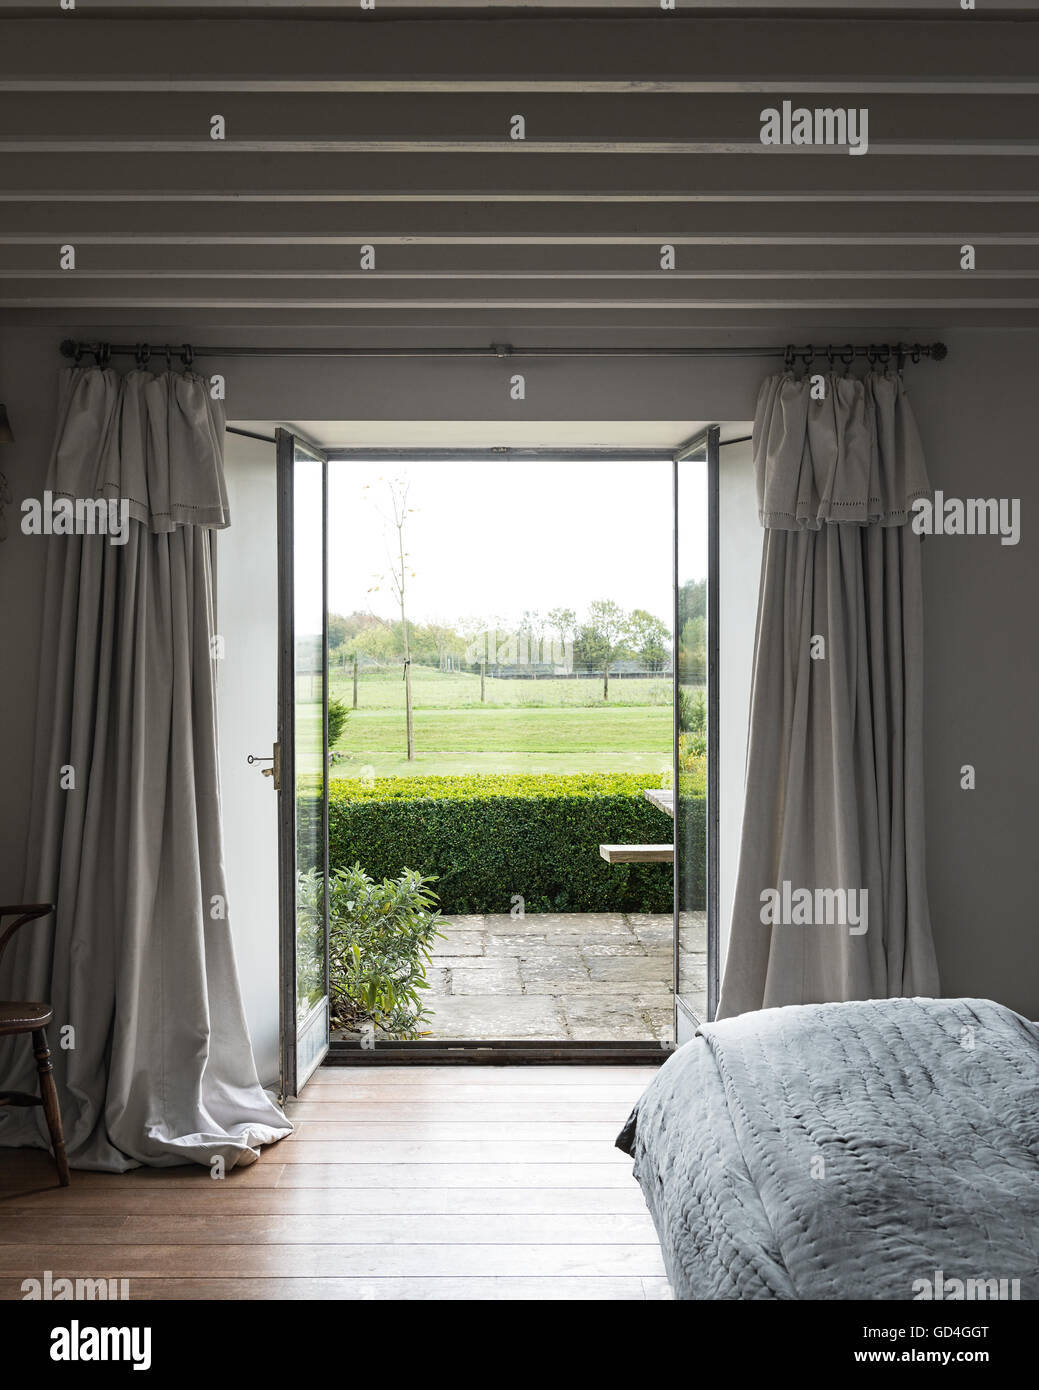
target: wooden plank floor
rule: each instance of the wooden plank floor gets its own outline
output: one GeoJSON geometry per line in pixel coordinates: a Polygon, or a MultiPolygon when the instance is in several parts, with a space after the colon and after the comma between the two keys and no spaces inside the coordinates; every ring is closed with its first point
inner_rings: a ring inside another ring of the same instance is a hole
{"type": "Polygon", "coordinates": [[[628,1158],[613,1147],[615,1137],[654,1069],[649,1066],[323,1068],[288,1110],[296,1125],[294,1135],[264,1151],[258,1162],[216,1181],[202,1168],[141,1169],[122,1176],[74,1171],[69,1190],[55,1187],[51,1159],[40,1151],[0,1151],[0,1299],[20,1299],[25,1278],[129,1278],[131,1299],[575,1299],[644,1300],[670,1297],[655,1233],[628,1158]]]}

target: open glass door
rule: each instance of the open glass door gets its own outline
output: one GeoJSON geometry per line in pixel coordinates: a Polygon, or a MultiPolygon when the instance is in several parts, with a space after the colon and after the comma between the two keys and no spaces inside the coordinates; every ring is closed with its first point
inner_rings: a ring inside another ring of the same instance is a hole
{"type": "Polygon", "coordinates": [[[718,480],[720,429],[712,425],[677,452],[674,459],[674,614],[675,648],[674,675],[674,885],[675,1039],[679,1045],[691,1037],[699,1023],[714,1018],[718,997],[718,807],[719,803],[718,754],[719,705],[718,692],[718,480]]]}
{"type": "Polygon", "coordinates": [[[327,710],[327,460],[323,454],[287,430],[277,429],[279,616],[279,727],[275,766],[279,805],[281,1083],[283,1096],[297,1095],[328,1051],[329,1026],[327,870],[328,866],[327,710]]]}

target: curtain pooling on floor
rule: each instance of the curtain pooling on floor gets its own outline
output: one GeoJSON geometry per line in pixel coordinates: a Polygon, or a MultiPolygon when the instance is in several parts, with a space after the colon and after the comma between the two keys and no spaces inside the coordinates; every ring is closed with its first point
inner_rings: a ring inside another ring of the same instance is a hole
{"type": "MultiPolygon", "coordinates": [[[[46,485],[54,497],[105,499],[125,508],[126,536],[79,534],[49,537],[26,899],[58,904],[52,927],[22,934],[5,965],[0,996],[51,1000],[54,1007],[52,1046],[69,1156],[74,1167],[108,1170],[221,1160],[226,1169],[256,1160],[259,1148],[289,1133],[292,1127],[258,1080],[238,984],[223,863],[216,711],[214,553],[216,531],[230,524],[222,463],[223,414],[203,378],[190,374],[72,368],[63,373],[55,444],[46,485]],[[61,786],[59,769],[71,768],[73,786],[61,786]]],[[[0,1112],[0,1145],[46,1144],[35,1112],[0,1112]]],[[[0,1088],[32,1089],[30,1049],[0,1051],[0,1088]]]]}

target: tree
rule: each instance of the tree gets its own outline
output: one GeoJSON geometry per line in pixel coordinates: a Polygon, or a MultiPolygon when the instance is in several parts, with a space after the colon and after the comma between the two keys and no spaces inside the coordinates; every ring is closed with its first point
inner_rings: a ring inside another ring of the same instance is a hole
{"type": "Polygon", "coordinates": [[[424,626],[423,635],[428,638],[439,670],[443,672],[448,670],[451,664],[449,658],[460,656],[464,652],[465,642],[453,626],[443,621],[433,620],[424,626]]]}
{"type": "Polygon", "coordinates": [[[386,623],[380,623],[367,628],[356,636],[349,645],[347,651],[350,656],[358,655],[376,663],[388,664],[398,659],[400,654],[400,644],[395,625],[386,623]]]}
{"type": "Polygon", "coordinates": [[[357,629],[345,615],[329,612],[327,620],[329,649],[334,650],[346,644],[355,634],[357,629]]]}
{"type": "Polygon", "coordinates": [[[684,686],[678,686],[678,728],[680,733],[703,735],[706,729],[706,702],[704,690],[698,690],[694,693],[684,686]]]}
{"type": "Polygon", "coordinates": [[[688,618],[680,629],[679,644],[679,658],[678,665],[680,682],[688,684],[702,684],[706,678],[706,619],[701,616],[688,618]]]}
{"type": "Polygon", "coordinates": [[[352,709],[358,709],[358,690],[359,662],[362,652],[369,656],[371,654],[365,651],[364,644],[366,633],[362,632],[353,637],[339,648],[343,666],[349,660],[352,666],[352,709]]]}
{"type": "Polygon", "coordinates": [[[390,577],[399,602],[403,640],[406,722],[407,759],[414,761],[414,738],[409,627],[406,612],[406,594],[408,573],[406,567],[407,554],[404,549],[404,529],[408,513],[407,502],[409,487],[407,483],[390,483],[390,489],[395,529],[397,533],[397,565],[391,564],[390,577]]]}
{"type": "MultiPolygon", "coordinates": [[[[407,760],[414,761],[414,729],[411,681],[411,647],[406,605],[408,587],[407,580],[414,577],[414,572],[408,570],[408,553],[404,548],[404,535],[407,518],[414,509],[407,506],[410,485],[406,478],[388,480],[391,515],[385,519],[396,534],[392,539],[392,549],[389,555],[389,570],[385,576],[399,608],[403,655],[405,692],[407,760]]],[[[379,591],[377,585],[372,591],[379,591]]]]}
{"type": "Polygon", "coordinates": [[[479,669],[480,681],[480,703],[486,703],[486,671],[488,659],[488,631],[490,620],[473,615],[469,615],[461,619],[459,624],[462,648],[461,655],[463,660],[471,666],[475,665],[479,669]]]}
{"type": "Polygon", "coordinates": [[[433,635],[428,627],[417,623],[410,623],[409,628],[409,640],[411,661],[416,665],[434,666],[438,659],[438,647],[433,635]]]}
{"type": "Polygon", "coordinates": [[[341,735],[348,719],[350,711],[340,697],[328,701],[328,748],[331,750],[341,735]]]}
{"type": "Polygon", "coordinates": [[[602,599],[592,602],[589,606],[587,619],[581,630],[581,640],[585,650],[592,658],[593,663],[601,668],[603,675],[603,700],[609,701],[609,666],[625,651],[629,627],[629,621],[623,609],[615,601],[602,599]]]}
{"type": "Polygon", "coordinates": [[[547,617],[548,624],[558,633],[564,664],[569,651],[572,661],[573,643],[577,635],[578,627],[577,615],[574,610],[566,607],[556,607],[549,610],[547,617]]]}
{"type": "MultiPolygon", "coordinates": [[[[522,616],[518,634],[520,639],[518,658],[521,664],[528,664],[533,668],[542,661],[542,647],[548,621],[536,610],[525,610],[522,616]]],[[[536,680],[536,669],[531,672],[536,680]]]]}
{"type": "Polygon", "coordinates": [[[670,628],[661,620],[644,609],[636,609],[631,612],[629,623],[629,644],[632,650],[651,671],[662,668],[666,663],[669,652],[670,628]]]}
{"type": "Polygon", "coordinates": [[[363,632],[380,621],[370,612],[355,611],[348,615],[332,612],[328,613],[328,641],[330,654],[335,652],[344,664],[352,649],[351,644],[363,632]]]}
{"type": "Polygon", "coordinates": [[[680,631],[689,619],[706,618],[707,579],[691,580],[682,585],[678,594],[678,626],[680,631]]]}

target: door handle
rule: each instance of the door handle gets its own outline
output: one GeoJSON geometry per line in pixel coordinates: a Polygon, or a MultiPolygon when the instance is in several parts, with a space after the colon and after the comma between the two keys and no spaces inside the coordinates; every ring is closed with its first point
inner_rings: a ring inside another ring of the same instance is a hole
{"type": "Polygon", "coordinates": [[[272,762],[271,768],[261,768],[261,776],[273,778],[274,790],[280,790],[281,784],[281,769],[280,744],[276,741],[273,746],[273,752],[271,756],[255,755],[247,755],[247,764],[252,765],[264,762],[272,762]]]}

